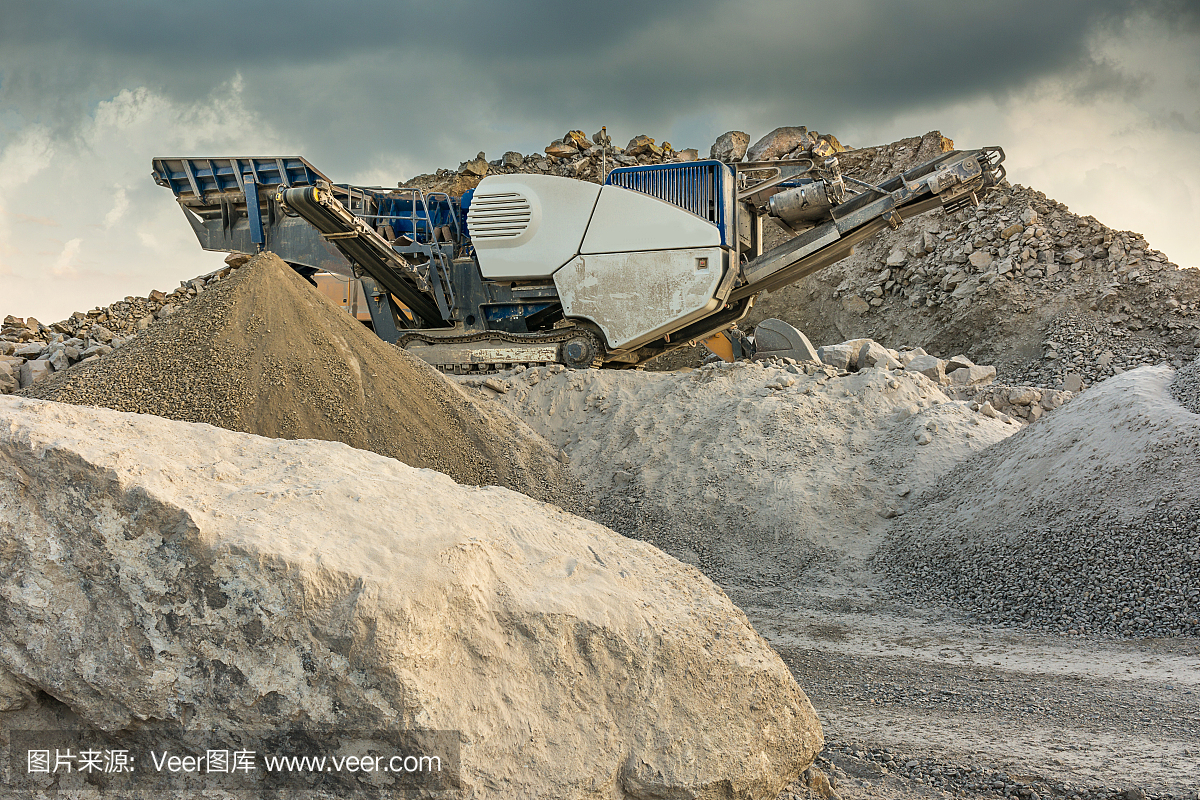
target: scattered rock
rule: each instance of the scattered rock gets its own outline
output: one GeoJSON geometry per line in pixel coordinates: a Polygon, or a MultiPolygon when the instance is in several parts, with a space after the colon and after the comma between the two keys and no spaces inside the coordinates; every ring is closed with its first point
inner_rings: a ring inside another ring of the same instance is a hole
{"type": "Polygon", "coordinates": [[[625,149],[625,153],[630,156],[653,155],[660,155],[662,151],[661,147],[656,146],[653,138],[643,135],[639,135],[630,140],[625,149]]]}
{"type": "Polygon", "coordinates": [[[20,368],[20,386],[22,390],[26,389],[47,378],[52,374],[53,368],[49,361],[45,360],[32,360],[24,363],[20,368]]]}
{"type": "Polygon", "coordinates": [[[956,386],[965,386],[989,383],[996,378],[996,368],[992,366],[971,366],[958,369],[949,374],[950,382],[956,386]]]}
{"type": "Polygon", "coordinates": [[[729,163],[740,162],[746,154],[750,140],[747,133],[740,131],[729,131],[719,136],[710,149],[710,158],[729,163]]]}
{"type": "Polygon", "coordinates": [[[1082,380],[1081,376],[1075,373],[1068,373],[1063,379],[1061,388],[1064,392],[1077,393],[1082,390],[1082,380]]]}
{"type": "Polygon", "coordinates": [[[1041,398],[1041,393],[1037,390],[1031,387],[1027,387],[1022,389],[1015,389],[1009,393],[1008,398],[1009,402],[1013,405],[1022,406],[1027,406],[1039,402],[1041,398]]]}
{"type": "Polygon", "coordinates": [[[471,175],[482,177],[486,176],[489,172],[489,165],[483,152],[481,152],[473,159],[462,163],[459,168],[459,172],[465,172],[471,175]]]}
{"type": "Polygon", "coordinates": [[[20,387],[20,376],[21,368],[19,364],[15,364],[11,362],[0,361],[0,394],[9,394],[17,391],[20,387]]]}
{"type": "Polygon", "coordinates": [[[901,364],[887,349],[872,340],[868,340],[859,349],[856,359],[857,368],[861,370],[872,367],[879,367],[891,370],[900,368],[901,364]]]}
{"type": "Polygon", "coordinates": [[[976,365],[971,360],[964,355],[959,354],[946,360],[945,371],[949,374],[961,368],[968,368],[976,365]]]}
{"type": "Polygon", "coordinates": [[[940,384],[945,382],[947,377],[945,370],[946,362],[941,359],[928,355],[919,355],[912,358],[905,366],[905,370],[922,374],[940,384]]]}
{"type": "Polygon", "coordinates": [[[849,370],[852,359],[857,357],[859,347],[852,344],[844,344],[828,345],[817,349],[818,357],[821,362],[841,370],[849,370]]]}
{"type": "Polygon", "coordinates": [[[568,144],[560,140],[556,140],[545,148],[545,152],[549,155],[559,158],[570,158],[578,155],[578,150],[574,145],[568,144]]]}
{"type": "Polygon", "coordinates": [[[813,140],[810,136],[806,127],[785,127],[777,128],[762,138],[747,150],[746,156],[748,161],[759,161],[777,159],[781,158],[798,149],[802,150],[811,148],[813,140]]]}
{"type": "Polygon", "coordinates": [[[589,150],[594,144],[583,131],[577,130],[571,130],[563,138],[562,142],[572,145],[582,152],[589,150]]]}

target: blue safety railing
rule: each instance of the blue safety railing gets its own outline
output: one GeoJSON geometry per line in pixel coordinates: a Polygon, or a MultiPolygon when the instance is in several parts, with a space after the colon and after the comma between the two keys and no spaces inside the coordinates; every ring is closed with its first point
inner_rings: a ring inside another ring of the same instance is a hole
{"type": "Polygon", "coordinates": [[[719,161],[706,160],[694,162],[625,167],[612,170],[605,181],[605,185],[613,185],[648,194],[680,207],[719,227],[723,246],[729,246],[733,238],[733,175],[728,166],[719,161]]]}
{"type": "Polygon", "coordinates": [[[448,226],[456,235],[460,233],[460,220],[456,212],[458,206],[447,194],[439,192],[422,193],[418,190],[401,190],[402,196],[392,196],[382,193],[372,193],[377,205],[375,213],[371,216],[374,225],[389,224],[397,236],[403,235],[417,242],[427,243],[433,240],[434,230],[448,226]]]}

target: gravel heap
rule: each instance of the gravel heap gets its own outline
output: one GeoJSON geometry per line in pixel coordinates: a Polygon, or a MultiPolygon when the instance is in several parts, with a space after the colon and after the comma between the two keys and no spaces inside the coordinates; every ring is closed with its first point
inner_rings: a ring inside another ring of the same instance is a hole
{"type": "MultiPolygon", "coordinates": [[[[227,276],[233,267],[227,267],[182,283],[180,287],[169,294],[154,289],[146,298],[129,296],[104,308],[98,307],[88,312],[75,312],[66,319],[46,326],[33,317],[21,318],[7,315],[0,330],[0,394],[11,393],[79,363],[97,359],[124,345],[155,321],[169,316],[196,297],[208,283],[218,281],[227,276]]],[[[249,256],[233,255],[226,259],[230,265],[244,264],[249,256]]]]}
{"type": "Polygon", "coordinates": [[[541,439],[511,416],[479,407],[428,365],[388,344],[329,302],[275,255],[266,253],[212,282],[178,312],[148,325],[141,334],[110,354],[51,376],[20,392],[25,396],[212,424],[227,429],[276,438],[339,441],[417,466],[438,470],[465,484],[502,486],[562,504],[561,489],[572,485],[566,469],[541,439]]]}
{"type": "Polygon", "coordinates": [[[1200,357],[1177,372],[1171,387],[1172,394],[1179,403],[1193,413],[1200,414],[1200,357]]]}
{"type": "Polygon", "coordinates": [[[991,622],[1028,626],[1065,633],[1140,636],[1200,635],[1200,480],[1200,421],[1169,396],[1170,368],[1148,366],[1110,379],[1071,401],[1054,415],[961,463],[911,502],[872,562],[897,582],[907,598],[944,602],[991,622]]]}

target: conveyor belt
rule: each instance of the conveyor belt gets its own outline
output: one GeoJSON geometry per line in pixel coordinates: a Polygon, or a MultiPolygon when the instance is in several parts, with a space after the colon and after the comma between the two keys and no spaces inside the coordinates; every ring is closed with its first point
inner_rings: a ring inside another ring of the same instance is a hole
{"type": "Polygon", "coordinates": [[[278,195],[282,203],[320,231],[321,235],[382,287],[407,306],[428,327],[443,327],[446,323],[439,310],[427,280],[418,269],[393,250],[387,241],[363,221],[357,218],[338,201],[327,188],[307,186],[284,189],[278,195]]]}
{"type": "Polygon", "coordinates": [[[731,291],[728,301],[737,301],[764,291],[774,291],[848,257],[855,246],[889,227],[897,228],[902,221],[942,206],[950,209],[978,201],[976,195],[1002,180],[1004,153],[1000,148],[983,148],[967,152],[952,151],[905,174],[894,178],[849,202],[834,208],[833,220],[812,228],[744,265],[741,272],[747,282],[731,291]]]}

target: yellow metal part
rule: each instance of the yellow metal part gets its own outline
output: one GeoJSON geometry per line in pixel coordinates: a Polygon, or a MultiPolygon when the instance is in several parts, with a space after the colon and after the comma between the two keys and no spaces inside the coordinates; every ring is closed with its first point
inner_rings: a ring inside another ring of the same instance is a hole
{"type": "Polygon", "coordinates": [[[733,344],[723,331],[701,341],[706,348],[726,362],[731,362],[735,361],[734,354],[733,344]]]}

